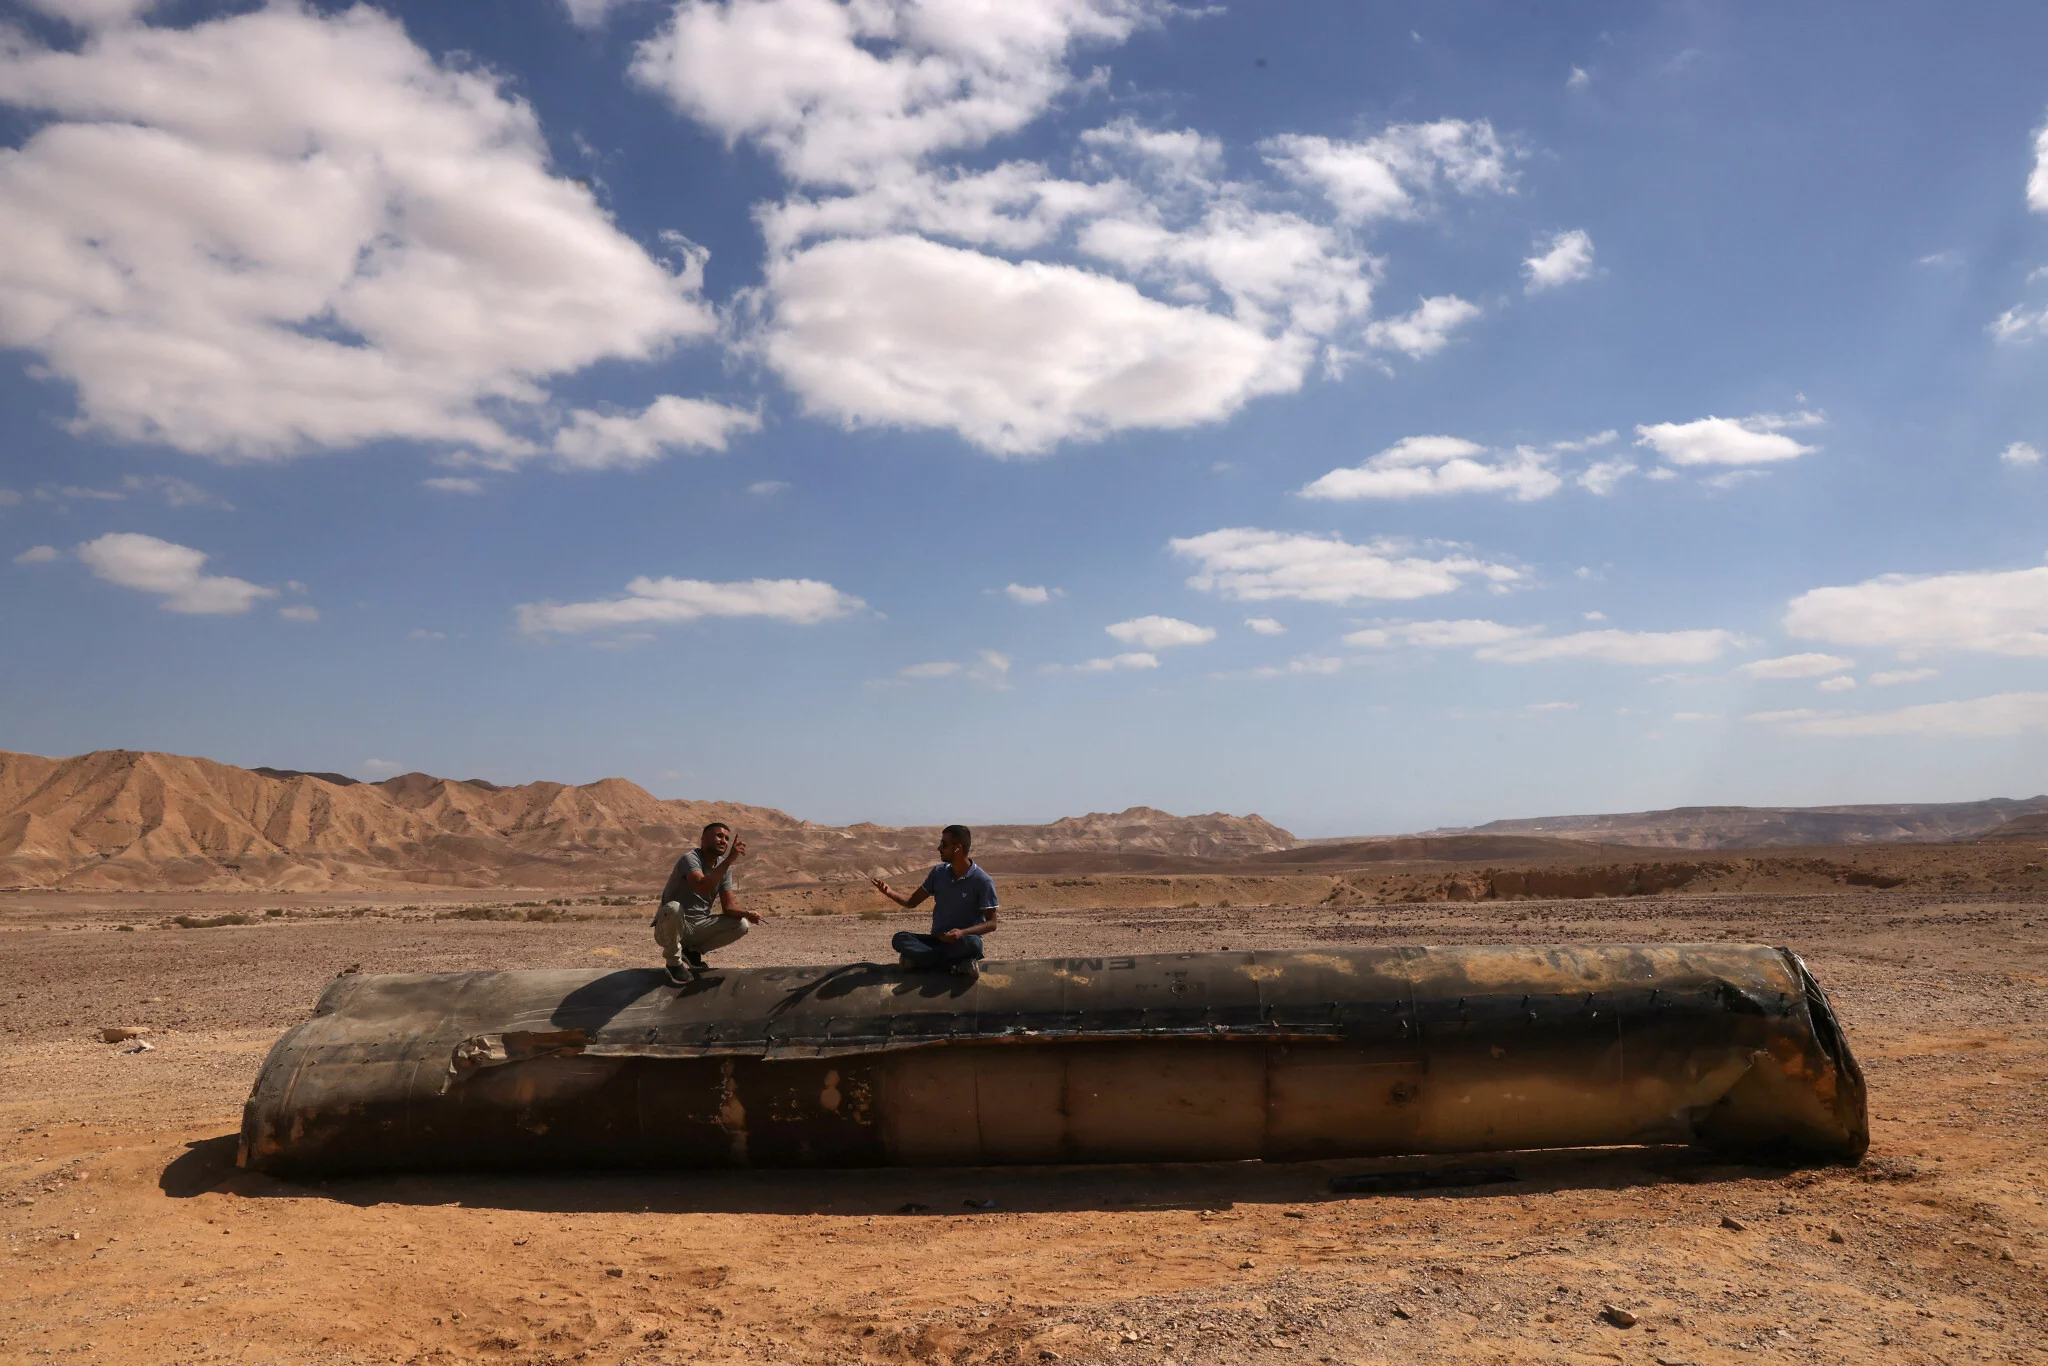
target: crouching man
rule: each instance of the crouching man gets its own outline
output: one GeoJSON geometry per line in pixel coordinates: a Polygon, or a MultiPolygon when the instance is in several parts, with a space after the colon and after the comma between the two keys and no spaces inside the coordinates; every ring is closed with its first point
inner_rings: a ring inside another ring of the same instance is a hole
{"type": "Polygon", "coordinates": [[[730,826],[716,821],[702,828],[699,847],[685,852],[675,865],[662,892],[659,907],[651,925],[664,955],[669,982],[684,986],[708,968],[703,955],[740,939],[762,917],[739,908],[734,899],[731,868],[746,852],[745,842],[734,840],[730,826]]]}
{"type": "Polygon", "coordinates": [[[978,976],[984,935],[999,928],[998,897],[991,877],[970,858],[972,834],[970,828],[955,824],[944,828],[938,849],[942,862],[934,866],[918,889],[907,896],[897,894],[881,877],[871,879],[877,890],[904,909],[914,909],[929,898],[934,904],[930,934],[905,931],[895,935],[892,944],[904,969],[919,970],[946,968],[959,975],[978,976]]]}

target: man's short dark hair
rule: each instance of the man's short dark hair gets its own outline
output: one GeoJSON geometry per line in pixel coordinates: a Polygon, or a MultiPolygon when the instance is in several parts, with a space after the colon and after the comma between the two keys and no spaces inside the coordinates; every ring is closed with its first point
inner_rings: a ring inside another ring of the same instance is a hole
{"type": "Polygon", "coordinates": [[[731,827],[723,821],[712,821],[703,826],[700,832],[700,842],[708,836],[710,832],[716,829],[724,829],[731,833],[731,827]]]}
{"type": "Polygon", "coordinates": [[[948,838],[954,841],[965,851],[971,851],[972,843],[972,832],[970,828],[964,825],[952,824],[942,828],[942,838],[948,838]]]}

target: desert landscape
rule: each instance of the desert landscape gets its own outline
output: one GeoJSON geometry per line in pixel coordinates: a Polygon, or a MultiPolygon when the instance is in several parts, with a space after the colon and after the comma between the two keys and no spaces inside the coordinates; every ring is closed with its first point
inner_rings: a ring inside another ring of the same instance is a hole
{"type": "MultiPolygon", "coordinates": [[[[9,1360],[351,1362],[1635,1362],[2048,1360],[2048,838],[1809,847],[1655,849],[1506,832],[1305,843],[1257,819],[1134,813],[990,832],[986,862],[1005,890],[1000,957],[1379,944],[1759,941],[1796,947],[1829,990],[1871,1084],[1872,1151],[1857,1169],[1730,1166],[1678,1148],[1514,1153],[1506,1183],[1372,1195],[1333,1193],[1333,1175],[1457,1166],[1455,1159],[991,1169],[420,1176],[290,1183],[235,1169],[239,1108],[263,1055],[337,973],[653,964],[645,914],[665,857],[707,805],[666,803],[624,836],[592,822],[555,844],[554,877],[519,882],[557,831],[531,818],[494,874],[474,851],[460,887],[433,854],[352,863],[331,815],[358,786],[146,755],[6,762],[5,991],[0,994],[0,1195],[12,1267],[0,1334],[9,1360]],[[314,891],[288,887],[305,865],[328,870],[314,891]],[[265,794],[296,793],[297,826],[265,794]]],[[[741,812],[761,853],[742,894],[771,918],[724,961],[822,965],[884,958],[887,935],[920,921],[862,893],[865,870],[916,867],[931,832],[813,827],[777,813],[741,812]]],[[[384,783],[447,825],[488,826],[489,791],[411,778],[384,783]]],[[[593,790],[566,788],[537,806],[588,815],[593,790]]]]}

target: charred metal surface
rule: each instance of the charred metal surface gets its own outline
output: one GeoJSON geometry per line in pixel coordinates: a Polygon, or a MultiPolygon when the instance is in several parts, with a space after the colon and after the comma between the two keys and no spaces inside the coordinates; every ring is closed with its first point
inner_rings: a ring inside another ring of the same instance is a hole
{"type": "Polygon", "coordinates": [[[1677,1142],[1741,1153],[1856,1162],[1868,1145],[1863,1081],[1824,993],[1794,953],[1761,945],[1380,948],[989,961],[979,980],[872,965],[728,970],[677,991],[654,969],[340,977],[269,1054],[245,1109],[241,1161],[264,1171],[307,1174],[426,1169],[946,1164],[1311,1158],[1677,1142]]]}

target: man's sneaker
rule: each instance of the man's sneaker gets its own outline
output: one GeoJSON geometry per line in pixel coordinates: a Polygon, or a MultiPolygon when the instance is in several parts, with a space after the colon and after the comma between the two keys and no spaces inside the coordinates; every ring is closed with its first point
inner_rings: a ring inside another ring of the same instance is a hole
{"type": "Polygon", "coordinates": [[[963,959],[952,964],[950,969],[953,974],[969,978],[977,978],[980,974],[979,959],[963,959]]]}
{"type": "Polygon", "coordinates": [[[708,970],[708,964],[700,952],[685,949],[682,956],[693,973],[701,974],[708,970]]]}
{"type": "Polygon", "coordinates": [[[695,971],[688,965],[668,964],[665,969],[666,979],[670,985],[680,987],[690,985],[695,979],[695,971]]]}

